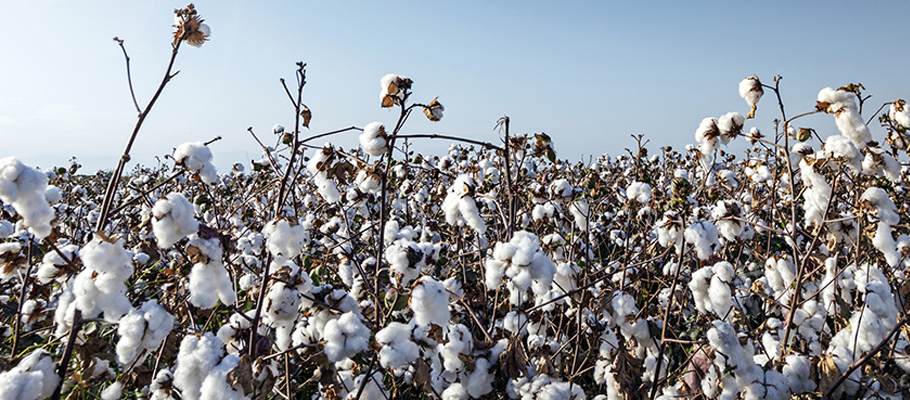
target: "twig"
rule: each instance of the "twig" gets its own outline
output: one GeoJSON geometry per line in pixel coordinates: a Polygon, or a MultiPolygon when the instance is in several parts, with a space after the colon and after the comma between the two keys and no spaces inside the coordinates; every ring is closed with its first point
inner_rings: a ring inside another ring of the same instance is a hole
{"type": "Polygon", "coordinates": [[[137,102],[133,86],[131,79],[130,64],[130,59],[125,48],[124,44],[124,40],[118,37],[114,37],[113,41],[116,41],[121,48],[125,58],[128,83],[133,103],[137,111],[140,115],[142,112],[137,102]]]}

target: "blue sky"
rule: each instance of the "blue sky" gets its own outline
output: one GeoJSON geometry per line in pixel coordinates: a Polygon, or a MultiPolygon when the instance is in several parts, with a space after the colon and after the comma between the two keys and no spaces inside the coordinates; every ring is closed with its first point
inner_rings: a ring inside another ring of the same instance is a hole
{"type": "MultiPolygon", "coordinates": [[[[643,133],[652,147],[689,144],[700,119],[735,111],[745,114],[749,108],[736,92],[740,79],[757,73],[767,84],[775,74],[784,76],[782,88],[788,116],[812,109],[820,88],[861,81],[873,96],[863,115],[867,117],[883,102],[910,97],[905,19],[910,13],[909,2],[585,2],[519,1],[461,2],[248,2],[223,0],[194,2],[212,29],[212,40],[199,48],[183,47],[175,65],[181,72],[164,91],[133,147],[133,163],[151,164],[183,142],[225,138],[211,147],[220,169],[261,156],[246,128],[252,126],[261,137],[269,137],[273,124],[293,125],[293,111],[277,78],[292,79],[296,60],[308,62],[308,81],[303,100],[313,111],[312,134],[378,121],[391,125],[398,114],[379,107],[379,79],[388,72],[406,75],[415,80],[413,100],[427,102],[437,96],[446,109],[444,120],[435,124],[415,114],[404,131],[414,133],[438,133],[498,141],[493,125],[500,116],[510,115],[514,133],[545,132],[554,138],[559,157],[574,161],[606,153],[617,155],[635,144],[629,135],[643,133]]],[[[64,165],[74,155],[89,170],[113,168],[135,121],[121,51],[111,39],[114,35],[124,39],[131,57],[134,86],[141,106],[148,101],[160,80],[169,57],[174,9],[187,4],[157,1],[6,0],[0,6],[0,157],[16,155],[32,166],[64,165]]],[[[770,135],[779,113],[772,95],[761,100],[756,119],[746,122],[770,135]]],[[[797,125],[815,127],[823,137],[837,132],[830,116],[818,115],[801,120],[797,125]]],[[[421,142],[418,151],[443,152],[448,143],[421,142]]],[[[347,147],[356,144],[356,134],[350,133],[332,140],[347,147]]],[[[883,131],[873,128],[875,138],[883,141],[883,131]]]]}

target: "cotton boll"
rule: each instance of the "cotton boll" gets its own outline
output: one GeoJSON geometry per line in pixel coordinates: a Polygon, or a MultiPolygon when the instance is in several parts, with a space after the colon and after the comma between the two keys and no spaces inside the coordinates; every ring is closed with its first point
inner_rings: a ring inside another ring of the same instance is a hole
{"type": "Polygon", "coordinates": [[[421,325],[429,325],[433,324],[443,327],[448,325],[450,316],[449,306],[449,294],[444,285],[428,276],[424,276],[417,281],[409,299],[409,305],[414,314],[416,322],[421,325]]]}
{"type": "MultiPolygon", "coordinates": [[[[237,355],[229,354],[222,359],[219,364],[212,369],[204,379],[200,388],[200,400],[243,400],[248,399],[242,391],[228,384],[228,376],[234,369],[238,367],[240,359],[237,355]]],[[[240,386],[239,384],[234,386],[240,386]]]]}
{"type": "Polygon", "coordinates": [[[352,312],[346,312],[339,318],[330,320],[325,324],[324,335],[325,344],[324,351],[330,362],[335,362],[353,356],[359,352],[367,349],[370,335],[370,330],[364,326],[360,319],[360,316],[352,312]]]}
{"type": "Polygon", "coordinates": [[[626,189],[627,198],[631,200],[635,200],[640,204],[647,204],[650,200],[652,196],[652,188],[649,184],[637,181],[633,181],[626,189]]]}
{"type": "Polygon", "coordinates": [[[199,223],[194,217],[194,206],[180,193],[171,193],[166,198],[158,200],[152,208],[152,227],[159,246],[164,249],[170,248],[175,243],[185,237],[197,232],[199,223]]]}
{"type": "Polygon", "coordinates": [[[101,393],[101,400],[119,400],[121,397],[122,383],[119,381],[117,381],[112,384],[106,387],[101,393]]]}
{"type": "Polygon", "coordinates": [[[222,261],[223,251],[221,245],[221,241],[217,238],[208,239],[194,238],[187,245],[188,253],[193,249],[198,255],[189,277],[190,302],[195,306],[205,309],[214,307],[219,300],[224,304],[229,305],[236,302],[236,294],[233,289],[232,283],[222,261]]]}
{"type": "Polygon", "coordinates": [[[379,157],[385,154],[388,148],[387,143],[387,137],[384,126],[378,122],[373,122],[365,126],[362,133],[359,137],[359,141],[361,146],[367,154],[375,157],[379,157]]]}
{"type": "Polygon", "coordinates": [[[756,110],[756,105],[764,93],[761,83],[757,76],[752,76],[744,79],[739,83],[738,88],[739,94],[747,103],[751,108],[750,112],[748,113],[747,118],[754,118],[754,114],[756,110]]]}
{"type": "Polygon", "coordinates": [[[694,245],[699,259],[704,260],[708,259],[718,248],[722,247],[718,239],[718,232],[716,226],[709,221],[702,221],[691,224],[687,227],[684,233],[685,241],[694,245]]]}
{"type": "Polygon", "coordinates": [[[266,241],[267,248],[274,258],[277,264],[284,264],[285,261],[292,259],[300,253],[306,240],[308,240],[308,235],[302,225],[291,225],[289,221],[285,219],[271,220],[263,229],[262,233],[266,241]]]}
{"type": "Polygon", "coordinates": [[[135,363],[139,365],[148,353],[157,349],[170,332],[173,327],[175,319],[155,300],[150,300],[142,304],[140,309],[132,311],[121,319],[118,328],[119,340],[116,347],[117,359],[122,366],[126,366],[135,363]],[[141,359],[137,360],[143,350],[147,351],[141,359]]]}
{"type": "Polygon", "coordinates": [[[13,368],[4,372],[0,372],[0,399],[7,400],[35,400],[49,398],[61,380],[55,371],[56,366],[50,354],[45,349],[38,349],[26,356],[13,368]]]}
{"type": "Polygon", "coordinates": [[[95,238],[80,250],[80,255],[86,268],[77,276],[73,284],[73,290],[77,307],[82,310],[84,318],[95,318],[99,313],[104,312],[106,321],[116,322],[132,308],[130,302],[125,295],[127,289],[125,283],[133,271],[131,254],[123,248],[124,242],[122,238],[112,243],[95,238]]]}
{"type": "Polygon", "coordinates": [[[198,174],[202,181],[208,184],[214,184],[217,180],[216,168],[212,162],[213,156],[211,150],[202,142],[187,142],[177,147],[174,152],[173,156],[176,163],[182,166],[192,173],[198,174]]]}
{"type": "Polygon", "coordinates": [[[307,170],[313,178],[314,182],[321,197],[328,203],[334,203],[340,200],[340,194],[334,178],[330,177],[327,172],[331,169],[332,165],[326,163],[332,161],[329,159],[335,152],[334,147],[327,142],[322,149],[316,151],[307,163],[307,170]]]}
{"type": "Polygon", "coordinates": [[[733,139],[742,132],[744,121],[744,117],[736,112],[731,112],[724,115],[717,120],[717,127],[720,134],[720,140],[725,145],[729,143],[733,139]]]}
{"type": "Polygon", "coordinates": [[[36,169],[27,166],[15,157],[0,158],[0,199],[4,203],[11,205],[22,218],[24,223],[38,239],[43,239],[51,233],[51,222],[55,217],[54,211],[48,203],[45,193],[48,183],[47,175],[36,169]]]}
{"type": "Polygon", "coordinates": [[[445,213],[446,221],[451,225],[461,225],[466,224],[475,230],[479,235],[483,235],[486,230],[486,225],[482,218],[481,218],[474,199],[476,184],[471,176],[463,174],[458,176],[452,186],[448,188],[447,195],[443,201],[442,208],[445,213]]]}
{"type": "Polygon", "coordinates": [[[202,336],[188,335],[184,337],[179,349],[176,366],[173,375],[173,385],[179,389],[183,398],[189,400],[201,400],[201,391],[204,381],[209,374],[218,364],[224,353],[222,349],[222,340],[207,332],[202,336]]]}
{"type": "Polygon", "coordinates": [[[411,327],[405,324],[395,322],[391,322],[388,326],[376,333],[376,342],[382,347],[379,354],[379,360],[383,368],[391,368],[400,369],[413,362],[419,357],[419,349],[416,343],[411,340],[411,327]]]}

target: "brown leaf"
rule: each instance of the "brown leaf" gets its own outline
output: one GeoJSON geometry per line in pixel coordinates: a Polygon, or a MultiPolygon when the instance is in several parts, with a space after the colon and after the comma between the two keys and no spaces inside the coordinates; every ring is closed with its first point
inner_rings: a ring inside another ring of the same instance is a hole
{"type": "Polygon", "coordinates": [[[641,398],[642,394],[640,389],[641,381],[644,371],[643,365],[644,361],[631,356],[621,348],[613,362],[614,374],[614,379],[617,390],[624,394],[626,399],[636,399],[641,398]]]}
{"type": "Polygon", "coordinates": [[[244,354],[240,358],[238,365],[234,369],[230,371],[226,377],[226,381],[230,387],[235,387],[239,384],[245,395],[251,395],[253,392],[253,388],[251,364],[250,358],[248,354],[244,354]]]}
{"type": "Polygon", "coordinates": [[[813,359],[810,371],[810,376],[814,377],[818,384],[818,391],[824,393],[839,379],[842,374],[837,366],[833,357],[825,354],[824,354],[813,359]]]}
{"type": "Polygon", "coordinates": [[[210,262],[210,258],[201,251],[201,250],[194,246],[190,246],[186,248],[186,253],[190,260],[195,264],[207,264],[210,262]]]}
{"type": "Polygon", "coordinates": [[[422,358],[418,358],[416,365],[416,371],[414,375],[414,382],[417,387],[425,391],[429,392],[431,388],[430,386],[432,379],[429,366],[422,358]]]}
{"type": "Polygon", "coordinates": [[[307,128],[309,128],[309,124],[311,120],[312,116],[312,114],[310,110],[307,106],[304,105],[302,110],[301,111],[301,116],[303,119],[302,125],[307,128]]]}
{"type": "Polygon", "coordinates": [[[504,373],[511,379],[516,379],[522,376],[528,376],[527,368],[527,356],[522,345],[521,337],[518,335],[513,335],[510,339],[506,350],[499,355],[499,363],[504,373]]]}

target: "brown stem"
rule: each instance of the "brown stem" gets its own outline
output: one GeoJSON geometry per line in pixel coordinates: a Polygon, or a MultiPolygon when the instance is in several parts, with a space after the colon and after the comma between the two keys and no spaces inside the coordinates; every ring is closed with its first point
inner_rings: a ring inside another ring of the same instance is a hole
{"type": "Polygon", "coordinates": [[[82,324],[82,312],[76,307],[74,314],[73,323],[62,358],[58,366],[57,371],[60,380],[51,397],[51,400],[60,400],[61,390],[65,380],[69,362],[73,352],[77,336],[82,324]]]}
{"type": "Polygon", "coordinates": [[[144,111],[141,112],[131,134],[127,144],[112,175],[105,191],[105,196],[103,200],[99,217],[95,229],[96,233],[102,231],[108,219],[114,196],[126,163],[130,160],[129,154],[132,146],[145,119],[148,115],[166,85],[177,73],[171,74],[172,68],[182,42],[182,38],[173,46],[171,58],[164,76],[158,88],[144,111]]]}

